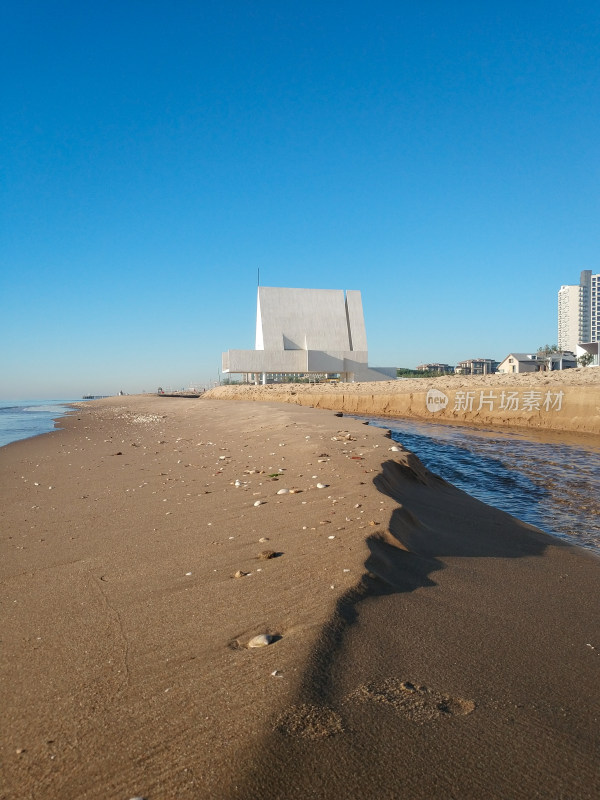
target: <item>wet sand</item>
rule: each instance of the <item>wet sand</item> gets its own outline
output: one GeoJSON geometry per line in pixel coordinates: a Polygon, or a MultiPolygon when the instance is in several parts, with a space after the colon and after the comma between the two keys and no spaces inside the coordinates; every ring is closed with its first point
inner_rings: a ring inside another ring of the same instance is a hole
{"type": "Polygon", "coordinates": [[[3,798],[255,798],[596,798],[600,791],[598,760],[600,621],[597,598],[600,561],[466,495],[426,471],[414,456],[391,442],[382,431],[327,411],[291,405],[137,396],[91,402],[60,423],[65,430],[0,448],[2,507],[2,629],[0,718],[3,798]],[[254,650],[246,646],[256,634],[269,634],[273,643],[254,650]]]}

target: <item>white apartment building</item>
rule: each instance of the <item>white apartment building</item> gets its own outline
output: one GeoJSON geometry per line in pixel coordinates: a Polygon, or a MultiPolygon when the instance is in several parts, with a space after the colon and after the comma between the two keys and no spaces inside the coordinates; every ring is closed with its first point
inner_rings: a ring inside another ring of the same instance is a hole
{"type": "Polygon", "coordinates": [[[576,353],[577,346],[583,343],[591,343],[600,341],[600,274],[592,275],[591,270],[585,270],[581,272],[579,285],[562,285],[558,293],[558,350],[569,350],[576,353]]]}

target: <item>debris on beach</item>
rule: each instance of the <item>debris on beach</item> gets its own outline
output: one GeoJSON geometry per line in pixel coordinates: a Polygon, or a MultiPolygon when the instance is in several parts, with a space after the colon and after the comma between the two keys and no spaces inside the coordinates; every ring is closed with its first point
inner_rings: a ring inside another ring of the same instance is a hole
{"type": "Polygon", "coordinates": [[[243,570],[237,570],[235,574],[234,575],[235,578],[241,578],[249,575],[250,573],[242,571],[243,570]]]}
{"type": "Polygon", "coordinates": [[[277,557],[277,553],[275,551],[271,550],[263,550],[265,551],[261,551],[258,555],[258,558],[262,560],[268,560],[277,557]]]}

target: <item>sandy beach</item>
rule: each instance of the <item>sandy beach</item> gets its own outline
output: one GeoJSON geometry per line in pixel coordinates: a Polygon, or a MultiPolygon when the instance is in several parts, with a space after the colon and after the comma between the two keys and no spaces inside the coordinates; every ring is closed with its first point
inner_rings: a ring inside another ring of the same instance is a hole
{"type": "MultiPolygon", "coordinates": [[[[384,431],[315,406],[314,387],[293,387],[294,396],[265,388],[222,389],[205,398],[118,397],[82,404],[55,432],[0,448],[2,648],[0,654],[0,798],[43,800],[322,798],[448,800],[527,798],[592,800],[600,795],[598,678],[600,671],[599,559],[473,499],[427,471],[413,455],[386,437],[384,431]],[[265,646],[248,647],[258,635],[265,646]]],[[[598,385],[595,375],[589,385],[571,384],[592,408],[598,385]]],[[[339,396],[338,386],[319,394],[339,396]]]]}

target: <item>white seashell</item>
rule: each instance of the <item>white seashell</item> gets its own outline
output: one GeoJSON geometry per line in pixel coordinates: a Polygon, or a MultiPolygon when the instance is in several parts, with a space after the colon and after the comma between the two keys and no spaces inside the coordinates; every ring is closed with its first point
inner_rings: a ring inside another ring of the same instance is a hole
{"type": "Polygon", "coordinates": [[[389,450],[395,452],[399,452],[401,449],[402,448],[395,446],[393,446],[389,448],[389,450]]]}
{"type": "Polygon", "coordinates": [[[278,490],[277,493],[279,495],[290,493],[290,490],[286,488],[281,488],[283,489],[278,490]]]}
{"type": "Polygon", "coordinates": [[[248,648],[258,648],[266,646],[272,643],[273,637],[268,634],[260,634],[253,637],[248,643],[248,648]]]}
{"type": "Polygon", "coordinates": [[[241,486],[241,480],[240,482],[239,479],[234,482],[234,486],[237,487],[241,486]]]}
{"type": "Polygon", "coordinates": [[[254,504],[255,507],[257,507],[263,504],[264,501],[260,500],[257,500],[254,504]]]}
{"type": "Polygon", "coordinates": [[[316,486],[316,488],[320,489],[327,488],[326,485],[326,484],[321,483],[317,483],[316,486]]]}

